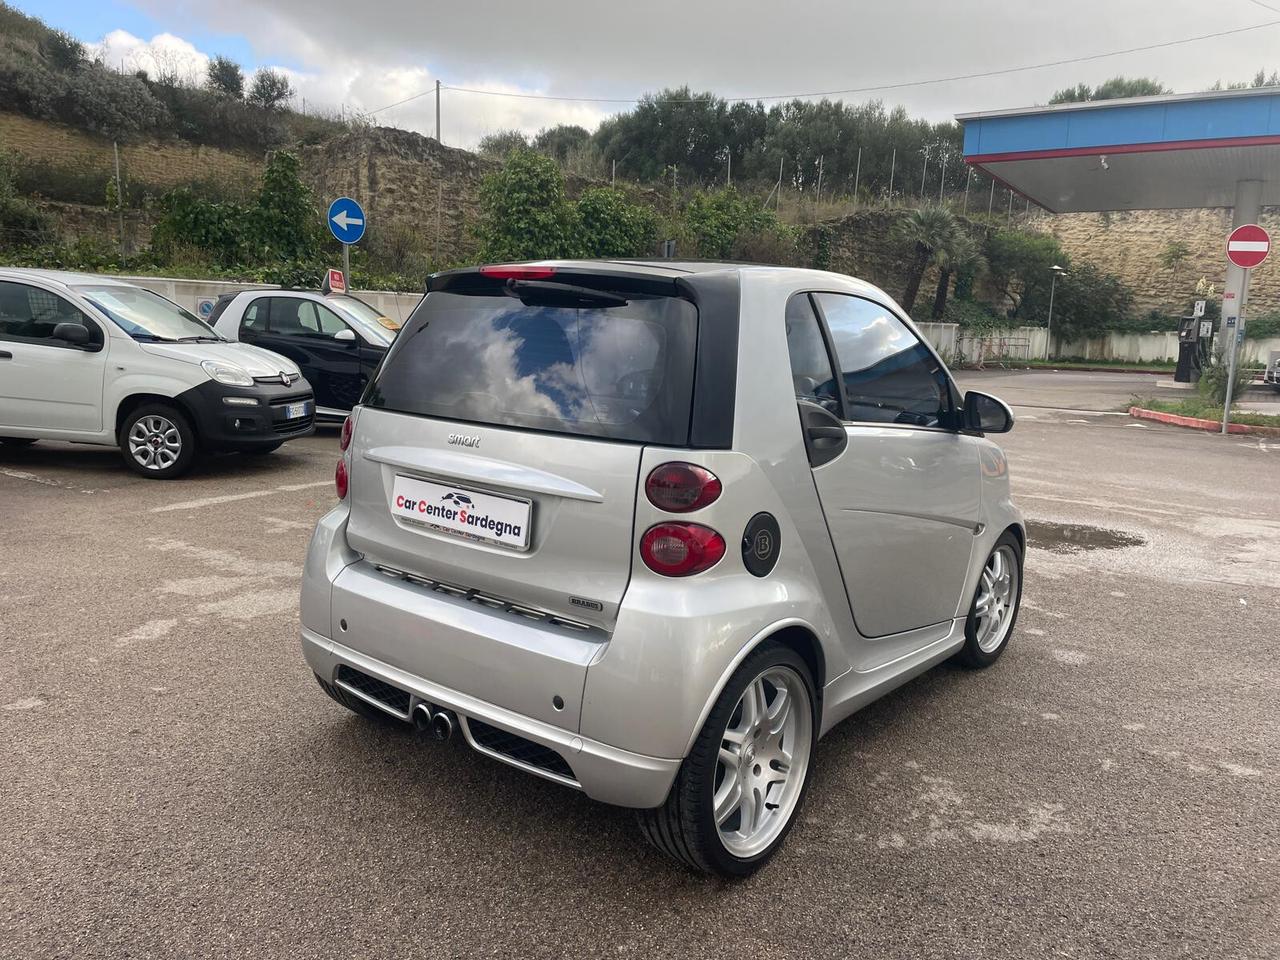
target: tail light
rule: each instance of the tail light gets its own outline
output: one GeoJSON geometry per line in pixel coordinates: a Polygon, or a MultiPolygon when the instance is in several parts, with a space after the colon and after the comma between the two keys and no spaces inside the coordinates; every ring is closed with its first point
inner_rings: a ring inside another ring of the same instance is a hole
{"type": "Polygon", "coordinates": [[[479,273],[484,276],[497,279],[532,280],[545,280],[555,276],[556,268],[548,266],[524,264],[511,264],[509,265],[497,265],[483,266],[479,268],[479,273]]]}
{"type": "Polygon", "coordinates": [[[342,425],[340,436],[340,450],[344,452],[347,450],[351,442],[353,429],[353,422],[351,416],[347,416],[342,425]]]}
{"type": "Polygon", "coordinates": [[[656,467],[648,476],[645,483],[646,496],[653,505],[667,512],[684,513],[699,509],[713,503],[722,493],[722,485],[718,478],[704,467],[682,462],[671,462],[656,467]]]}
{"type": "Polygon", "coordinates": [[[335,471],[335,487],[338,498],[342,500],[346,498],[349,490],[349,476],[347,466],[345,459],[339,459],[335,471]]]}
{"type": "Polygon", "coordinates": [[[726,545],[722,536],[710,528],[692,523],[662,523],[651,527],[642,538],[639,551],[647,567],[660,575],[672,577],[689,576],[713,567],[725,554],[726,545]]]}

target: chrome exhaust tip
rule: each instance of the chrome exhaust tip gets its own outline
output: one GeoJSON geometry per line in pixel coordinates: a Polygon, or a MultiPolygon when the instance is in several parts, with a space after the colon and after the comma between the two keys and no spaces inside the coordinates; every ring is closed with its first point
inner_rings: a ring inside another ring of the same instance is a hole
{"type": "Polygon", "coordinates": [[[413,708],[412,719],[415,729],[420,733],[424,734],[431,731],[433,718],[433,713],[430,705],[424,702],[420,702],[413,708]]]}
{"type": "Polygon", "coordinates": [[[432,716],[430,728],[431,735],[437,741],[447,741],[452,737],[455,724],[450,712],[443,710],[439,710],[432,716]]]}

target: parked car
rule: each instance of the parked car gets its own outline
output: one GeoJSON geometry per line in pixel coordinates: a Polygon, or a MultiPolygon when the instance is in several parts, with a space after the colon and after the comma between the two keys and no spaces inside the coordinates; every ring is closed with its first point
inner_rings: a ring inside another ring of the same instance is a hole
{"type": "Polygon", "coordinates": [[[345,294],[325,295],[313,292],[288,290],[257,290],[225,295],[216,302],[209,321],[226,338],[256,345],[287,357],[299,367],[315,391],[318,418],[339,422],[356,404],[394,337],[400,325],[356,297],[345,294]]]}
{"type": "Polygon", "coordinates": [[[572,262],[486,267],[435,274],[363,401],[344,425],[335,479],[340,503],[319,521],[307,554],[301,599],[302,651],[326,693],[357,713],[415,723],[444,739],[456,729],[480,753],[607,802],[637,809],[644,832],[657,847],[697,869],[729,876],[751,873],[774,853],[797,819],[819,737],[857,710],[948,657],[978,668],[992,665],[1008,646],[1020,603],[1026,530],[1010,495],[1005,455],[985,434],[1009,431],[1014,417],[1001,401],[971,390],[963,399],[940,358],[891,299],[870,284],[825,271],[664,262],[572,262]]]}
{"type": "Polygon", "coordinates": [[[1264,382],[1272,386],[1275,390],[1280,391],[1280,351],[1270,351],[1268,361],[1264,373],[1264,382]]]}
{"type": "Polygon", "coordinates": [[[190,469],[197,452],[230,451],[265,453],[314,430],[314,401],[310,387],[292,362],[255,347],[226,341],[202,321],[170,301],[141,287],[95,275],[0,268],[0,444],[25,445],[44,439],[119,446],[126,465],[145,477],[170,480],[190,469]]]}

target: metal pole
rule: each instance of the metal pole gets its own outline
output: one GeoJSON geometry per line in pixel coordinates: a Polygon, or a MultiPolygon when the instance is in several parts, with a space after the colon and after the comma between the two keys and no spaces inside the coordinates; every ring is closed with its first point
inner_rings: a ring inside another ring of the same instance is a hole
{"type": "Polygon", "coordinates": [[[857,200],[860,178],[860,169],[862,149],[859,146],[857,156],[855,174],[854,197],[855,205],[857,200]]]}
{"type": "Polygon", "coordinates": [[[967,214],[969,207],[969,194],[973,176],[973,168],[970,166],[968,170],[964,195],[964,212],[967,214]]]}
{"type": "Polygon", "coordinates": [[[1008,205],[1006,221],[1008,224],[1011,220],[1013,197],[1013,191],[1010,189],[1008,196],[1008,205]]]}
{"type": "Polygon", "coordinates": [[[115,173],[116,189],[117,195],[116,199],[119,229],[121,255],[124,256],[126,252],[126,245],[124,229],[123,211],[124,197],[122,187],[118,146],[117,142],[113,140],[113,146],[115,173]]]}
{"type": "Polygon", "coordinates": [[[435,256],[436,261],[433,267],[438,270],[441,262],[442,226],[443,188],[443,181],[438,183],[438,193],[436,213],[436,233],[435,256]]]}
{"type": "Polygon", "coordinates": [[[815,206],[820,201],[823,172],[823,155],[819,155],[818,174],[815,202],[815,206]]]}
{"type": "Polygon", "coordinates": [[[941,203],[943,199],[943,194],[945,186],[945,174],[947,161],[948,157],[944,154],[943,158],[939,192],[939,203],[941,203]]]}
{"type": "Polygon", "coordinates": [[[343,270],[344,286],[349,290],[351,289],[350,276],[350,255],[349,257],[350,244],[343,243],[343,270]]]}
{"type": "Polygon", "coordinates": [[[731,151],[727,147],[727,163],[726,186],[731,188],[732,182],[731,168],[732,160],[731,151]]]}
{"type": "MultiPolygon", "coordinates": [[[[1227,317],[1242,316],[1243,300],[1247,282],[1247,273],[1241,268],[1229,263],[1222,295],[1222,315],[1219,328],[1219,337],[1225,337],[1227,317]]],[[[1241,181],[1236,184],[1235,202],[1232,220],[1232,229],[1248,224],[1258,222],[1261,206],[1262,182],[1255,180],[1241,181]]]]}
{"type": "MultiPolygon", "coordinates": [[[[1227,352],[1228,375],[1223,407],[1221,434],[1226,436],[1229,431],[1230,411],[1235,380],[1238,347],[1238,343],[1242,336],[1242,327],[1231,325],[1226,328],[1229,342],[1227,352]]],[[[1236,322],[1243,323],[1243,314],[1236,322]]],[[[1246,271],[1246,283],[1248,271],[1246,271]]]]}
{"type": "Polygon", "coordinates": [[[1046,341],[1044,358],[1046,362],[1050,359],[1050,349],[1054,296],[1056,288],[1056,281],[1058,274],[1055,270],[1052,275],[1051,286],[1051,294],[1048,309],[1048,316],[1046,328],[1046,341]]]}
{"type": "Polygon", "coordinates": [[[781,189],[784,174],[783,169],[785,157],[780,157],[779,174],[777,184],[777,195],[775,199],[775,212],[780,207],[781,189]]]}
{"type": "Polygon", "coordinates": [[[927,144],[924,150],[924,162],[922,170],[922,176],[920,192],[920,198],[923,199],[925,186],[925,182],[927,174],[927,168],[930,148],[927,144]]]}
{"type": "Polygon", "coordinates": [[[892,203],[894,176],[896,167],[896,148],[895,146],[891,158],[891,171],[889,184],[888,197],[890,204],[892,203]]]}
{"type": "Polygon", "coordinates": [[[616,159],[613,159],[611,166],[611,187],[616,187],[616,159]]]}
{"type": "Polygon", "coordinates": [[[441,80],[435,81],[435,118],[436,122],[435,126],[437,143],[441,143],[441,80]]]}
{"type": "Polygon", "coordinates": [[[988,215],[990,217],[993,211],[994,194],[996,183],[993,177],[991,184],[989,200],[988,215]]]}

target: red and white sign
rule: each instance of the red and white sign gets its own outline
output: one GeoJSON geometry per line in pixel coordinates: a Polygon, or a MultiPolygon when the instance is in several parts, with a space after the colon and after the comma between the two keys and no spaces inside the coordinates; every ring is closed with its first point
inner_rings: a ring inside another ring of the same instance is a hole
{"type": "Polygon", "coordinates": [[[1265,261],[1269,253],[1271,242],[1268,232],[1256,224],[1246,224],[1234,229],[1227,240],[1227,256],[1231,263],[1243,269],[1255,268],[1265,261]]]}
{"type": "Polygon", "coordinates": [[[345,278],[342,269],[331,268],[327,272],[322,292],[327,293],[334,293],[341,294],[346,292],[345,278]]]}

